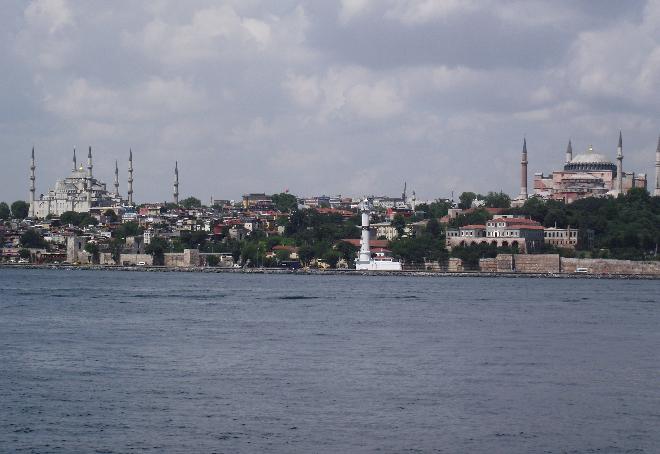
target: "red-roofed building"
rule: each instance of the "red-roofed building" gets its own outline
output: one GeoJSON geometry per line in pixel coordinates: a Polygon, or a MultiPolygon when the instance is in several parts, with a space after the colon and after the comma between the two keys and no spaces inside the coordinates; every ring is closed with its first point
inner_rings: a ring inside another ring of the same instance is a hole
{"type": "MultiPolygon", "coordinates": [[[[379,248],[386,248],[390,245],[388,240],[385,240],[369,239],[370,249],[379,248]]],[[[343,239],[339,241],[341,241],[346,242],[355,246],[359,248],[361,246],[360,243],[361,239],[343,239]]]]}
{"type": "Polygon", "coordinates": [[[467,246],[473,244],[487,244],[499,247],[515,247],[523,254],[544,244],[544,227],[539,223],[530,219],[511,216],[500,216],[487,221],[486,225],[471,225],[447,230],[447,249],[459,246],[467,246]]]}

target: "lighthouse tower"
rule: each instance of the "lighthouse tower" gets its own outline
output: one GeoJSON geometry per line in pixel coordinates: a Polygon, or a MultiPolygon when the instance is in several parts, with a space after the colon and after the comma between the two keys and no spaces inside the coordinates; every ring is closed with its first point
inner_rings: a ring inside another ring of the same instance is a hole
{"type": "Polygon", "coordinates": [[[365,198],[360,205],[362,218],[360,250],[359,254],[358,263],[367,265],[371,262],[370,239],[370,221],[369,210],[370,208],[368,199],[365,198]]]}

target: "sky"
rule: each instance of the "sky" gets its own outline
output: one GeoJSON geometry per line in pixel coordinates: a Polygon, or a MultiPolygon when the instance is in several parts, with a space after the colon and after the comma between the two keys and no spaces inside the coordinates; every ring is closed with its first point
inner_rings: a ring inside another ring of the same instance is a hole
{"type": "Polygon", "coordinates": [[[620,129],[624,137],[624,170],[647,173],[651,182],[660,125],[660,0],[517,0],[186,0],[118,1],[90,0],[6,0],[0,18],[0,154],[0,200],[28,199],[29,151],[35,146],[38,197],[70,172],[73,147],[84,160],[88,145],[93,147],[95,175],[112,187],[115,159],[119,162],[122,193],[126,192],[128,149],[134,150],[135,198],[138,202],[171,200],[174,162],[179,162],[181,197],[239,199],[242,193],[288,191],[298,195],[400,195],[405,180],[421,201],[463,192],[503,191],[515,196],[519,191],[519,166],[523,137],[528,140],[530,188],[533,173],[560,170],[569,138],[576,154],[589,147],[614,159],[620,129]]]}

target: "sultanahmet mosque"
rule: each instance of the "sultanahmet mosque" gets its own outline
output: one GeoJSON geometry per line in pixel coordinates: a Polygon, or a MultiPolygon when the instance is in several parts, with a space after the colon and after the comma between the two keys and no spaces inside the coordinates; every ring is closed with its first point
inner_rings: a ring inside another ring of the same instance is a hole
{"type": "Polygon", "coordinates": [[[35,163],[34,148],[32,152],[30,172],[30,217],[44,218],[50,215],[58,216],[68,211],[84,213],[97,209],[102,210],[112,208],[119,208],[126,205],[133,206],[133,177],[132,150],[129,155],[128,199],[123,199],[119,192],[119,170],[116,162],[115,169],[114,191],[108,191],[106,184],[93,177],[92,150],[89,146],[87,166],[83,167],[82,163],[78,167],[75,148],[73,154],[73,166],[69,176],[57,181],[54,188],[46,194],[41,194],[39,198],[35,198],[35,163]]]}

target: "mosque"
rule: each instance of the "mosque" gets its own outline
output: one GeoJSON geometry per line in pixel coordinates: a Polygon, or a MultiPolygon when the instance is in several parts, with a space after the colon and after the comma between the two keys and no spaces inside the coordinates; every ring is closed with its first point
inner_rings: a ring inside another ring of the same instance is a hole
{"type": "Polygon", "coordinates": [[[36,192],[35,181],[35,160],[34,147],[32,150],[30,172],[30,217],[37,218],[44,218],[50,215],[58,216],[68,211],[81,212],[89,212],[94,209],[110,209],[133,205],[133,166],[132,151],[129,152],[129,158],[128,199],[123,199],[119,192],[119,169],[115,161],[115,168],[114,191],[108,191],[105,183],[93,177],[92,150],[89,146],[87,165],[85,169],[82,164],[78,166],[75,148],[73,154],[73,166],[69,176],[57,181],[54,189],[49,190],[48,194],[41,194],[38,199],[34,196],[36,192]]]}
{"type": "MultiPolygon", "coordinates": [[[[592,145],[585,152],[573,156],[572,143],[569,141],[565,155],[565,162],[562,170],[557,170],[548,175],[541,173],[535,173],[533,181],[533,195],[546,199],[560,200],[568,203],[588,197],[616,196],[633,188],[647,188],[647,176],[643,173],[625,172],[623,168],[623,140],[620,132],[615,164],[603,154],[594,152],[592,145]]],[[[521,194],[513,200],[513,206],[521,206],[529,196],[527,189],[527,152],[526,141],[524,139],[521,164],[521,194]]],[[[660,138],[656,155],[656,177],[654,195],[660,195],[660,138]]]]}

